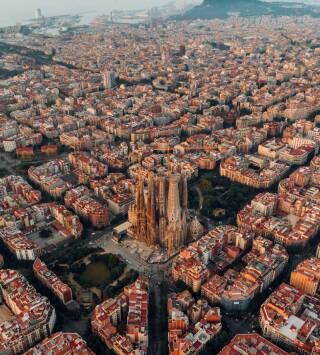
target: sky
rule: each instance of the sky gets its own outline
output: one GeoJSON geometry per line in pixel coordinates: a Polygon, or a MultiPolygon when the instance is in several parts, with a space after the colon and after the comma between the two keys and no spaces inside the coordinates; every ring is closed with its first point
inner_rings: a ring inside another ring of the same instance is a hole
{"type": "MultiPolygon", "coordinates": [[[[37,8],[41,8],[43,15],[48,16],[67,14],[77,14],[83,12],[92,11],[100,13],[108,13],[115,9],[140,9],[163,5],[169,2],[171,0],[0,0],[0,27],[11,25],[34,17],[36,7],[37,8]]],[[[320,3],[320,0],[298,0],[312,3],[310,2],[320,3]]],[[[297,0],[285,0],[288,1],[299,1],[297,0]]],[[[173,0],[181,2],[184,0],[173,0]]],[[[191,0],[186,1],[191,2],[191,0]]]]}
{"type": "Polygon", "coordinates": [[[72,14],[90,11],[98,11],[102,13],[107,13],[114,9],[139,9],[162,5],[168,3],[168,0],[0,0],[0,27],[14,24],[19,21],[23,21],[34,17],[35,9],[37,8],[41,8],[42,12],[45,16],[49,16],[65,14],[72,14]]]}

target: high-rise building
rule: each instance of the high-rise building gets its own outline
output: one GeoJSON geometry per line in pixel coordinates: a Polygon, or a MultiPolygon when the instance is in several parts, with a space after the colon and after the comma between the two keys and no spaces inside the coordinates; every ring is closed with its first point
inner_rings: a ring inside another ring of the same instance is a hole
{"type": "Polygon", "coordinates": [[[42,17],[42,12],[40,8],[37,8],[35,11],[35,19],[41,19],[42,17]]]}
{"type": "Polygon", "coordinates": [[[142,176],[139,176],[136,192],[135,204],[129,208],[129,220],[132,226],[128,232],[135,238],[144,242],[148,245],[159,245],[167,250],[167,254],[171,255],[177,251],[185,244],[187,233],[186,213],[188,200],[187,185],[186,176],[172,173],[168,176],[157,175],[150,173],[147,180],[147,192],[145,195],[144,182],[142,176]]]}

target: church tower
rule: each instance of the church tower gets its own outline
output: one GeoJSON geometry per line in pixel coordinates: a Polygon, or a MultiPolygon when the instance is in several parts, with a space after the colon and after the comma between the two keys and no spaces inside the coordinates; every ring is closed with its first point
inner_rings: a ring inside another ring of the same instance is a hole
{"type": "Polygon", "coordinates": [[[183,244],[183,231],[184,227],[182,225],[182,213],[180,201],[179,184],[181,179],[179,175],[171,174],[169,177],[168,202],[167,207],[167,220],[166,243],[166,247],[169,255],[173,254],[177,249],[178,251],[183,244]]]}
{"type": "Polygon", "coordinates": [[[155,185],[153,173],[149,173],[148,180],[147,204],[146,214],[147,222],[147,244],[149,245],[153,245],[157,244],[157,230],[156,211],[155,190],[155,185]]]}
{"type": "Polygon", "coordinates": [[[158,207],[159,225],[159,236],[158,234],[160,246],[165,247],[165,236],[167,224],[166,208],[167,204],[166,193],[167,188],[166,186],[167,182],[165,176],[159,175],[157,178],[158,195],[158,199],[157,203],[158,207]]]}
{"type": "Polygon", "coordinates": [[[144,191],[144,184],[143,179],[141,175],[139,175],[137,188],[136,201],[136,223],[137,223],[136,227],[137,239],[141,240],[146,242],[147,236],[146,214],[145,202],[144,191]]]}
{"type": "Polygon", "coordinates": [[[138,240],[142,241],[151,246],[159,245],[167,250],[168,255],[171,255],[178,251],[186,243],[187,229],[186,215],[187,207],[188,197],[186,176],[172,173],[168,176],[162,175],[156,175],[150,172],[148,176],[147,187],[147,194],[145,199],[144,192],[144,181],[141,173],[138,177],[135,204],[130,206],[128,214],[128,219],[132,224],[128,233],[138,240]]]}

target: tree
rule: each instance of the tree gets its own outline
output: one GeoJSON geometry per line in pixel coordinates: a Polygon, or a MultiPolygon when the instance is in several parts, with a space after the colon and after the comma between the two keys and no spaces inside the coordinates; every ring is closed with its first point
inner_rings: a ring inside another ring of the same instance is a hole
{"type": "Polygon", "coordinates": [[[199,185],[198,185],[200,189],[203,194],[207,194],[211,192],[212,192],[212,184],[210,180],[206,179],[202,179],[199,183],[199,185]]]}
{"type": "Polygon", "coordinates": [[[201,212],[205,215],[209,217],[211,217],[211,215],[213,207],[212,207],[215,201],[214,197],[209,195],[205,196],[204,198],[201,212]]]}
{"type": "Polygon", "coordinates": [[[84,271],[86,268],[86,264],[84,262],[80,261],[81,262],[77,262],[71,265],[70,270],[71,272],[80,274],[80,273],[84,272],[84,271]]]}
{"type": "Polygon", "coordinates": [[[199,204],[199,200],[198,193],[196,193],[192,188],[189,192],[189,207],[192,208],[198,208],[199,204]]]}
{"type": "Polygon", "coordinates": [[[40,231],[39,234],[40,238],[46,239],[47,238],[51,237],[52,235],[52,231],[49,229],[44,229],[40,231]]]}

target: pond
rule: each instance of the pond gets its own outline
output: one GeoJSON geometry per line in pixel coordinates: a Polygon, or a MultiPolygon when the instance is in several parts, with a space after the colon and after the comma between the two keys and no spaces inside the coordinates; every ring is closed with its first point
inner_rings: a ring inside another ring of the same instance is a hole
{"type": "Polygon", "coordinates": [[[110,273],[107,267],[104,262],[100,261],[96,261],[98,262],[93,262],[87,265],[85,270],[84,270],[80,276],[80,281],[85,284],[90,283],[88,284],[96,285],[107,284],[109,283],[111,278],[110,273]]]}

